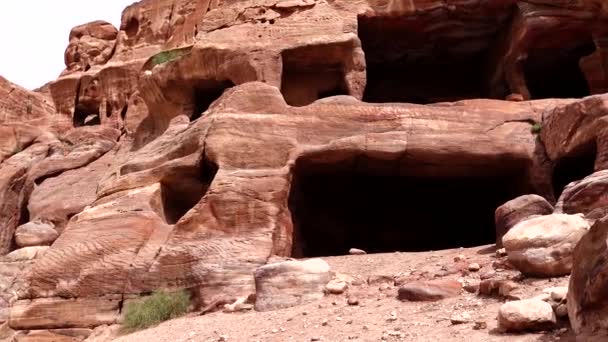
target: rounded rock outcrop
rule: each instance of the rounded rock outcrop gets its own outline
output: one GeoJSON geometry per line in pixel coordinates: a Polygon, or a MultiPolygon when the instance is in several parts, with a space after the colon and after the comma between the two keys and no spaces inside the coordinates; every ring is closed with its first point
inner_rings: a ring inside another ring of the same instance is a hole
{"type": "Polygon", "coordinates": [[[553,213],[553,206],[544,198],[538,195],[531,194],[518,197],[505,203],[496,209],[495,214],[496,237],[497,245],[502,247],[502,237],[513,227],[520,222],[532,216],[541,215],[547,215],[553,213]]]}
{"type": "Polygon", "coordinates": [[[15,232],[15,241],[18,247],[40,246],[44,246],[52,244],[56,240],[59,235],[57,231],[54,228],[52,224],[50,224],[39,222],[29,222],[18,227],[15,232]]]}
{"type": "Polygon", "coordinates": [[[589,228],[589,224],[582,215],[553,214],[533,218],[521,222],[512,228],[503,238],[503,244],[508,254],[508,261],[523,273],[528,275],[546,277],[568,275],[572,267],[572,252],[575,246],[589,228]]]}

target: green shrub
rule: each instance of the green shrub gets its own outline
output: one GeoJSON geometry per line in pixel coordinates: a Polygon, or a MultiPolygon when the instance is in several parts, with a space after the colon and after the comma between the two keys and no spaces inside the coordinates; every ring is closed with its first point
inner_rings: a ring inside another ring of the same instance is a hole
{"type": "Polygon", "coordinates": [[[124,327],[131,331],[143,329],[156,325],[164,321],[181,316],[186,313],[190,304],[190,298],[188,293],[184,290],[174,293],[170,293],[163,291],[156,291],[150,296],[127,304],[125,310],[124,327]]]}
{"type": "Polygon", "coordinates": [[[542,128],[542,127],[541,123],[534,123],[531,128],[531,132],[534,134],[539,134],[541,132],[542,128]]]}
{"type": "Polygon", "coordinates": [[[175,49],[173,50],[169,50],[163,51],[151,57],[151,62],[152,66],[154,66],[166,63],[175,60],[184,55],[187,53],[187,50],[181,49],[175,49]]]}

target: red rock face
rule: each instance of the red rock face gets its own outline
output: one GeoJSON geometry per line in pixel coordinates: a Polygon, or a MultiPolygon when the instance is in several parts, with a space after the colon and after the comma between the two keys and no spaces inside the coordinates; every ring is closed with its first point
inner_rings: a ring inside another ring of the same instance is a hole
{"type": "Polygon", "coordinates": [[[91,23],[75,27],[70,33],[70,42],[65,52],[65,61],[67,69],[63,72],[65,74],[77,71],[87,71],[93,66],[106,64],[112,56],[114,52],[115,43],[118,31],[111,24],[101,21],[96,21],[91,23]]]}
{"type": "Polygon", "coordinates": [[[345,1],[294,0],[288,1],[143,0],[126,8],[119,31],[102,21],[74,27],[66,53],[66,71],[40,92],[29,92],[5,82],[0,85],[0,161],[0,255],[15,249],[14,230],[26,222],[52,223],[59,235],[47,251],[38,255],[19,289],[9,325],[17,329],[88,328],[115,321],[122,299],[161,288],[188,288],[205,305],[218,295],[240,297],[254,291],[253,270],[275,256],[314,256],[347,253],[352,246],[371,252],[431,249],[488,244],[495,240],[494,209],[520,195],[537,194],[553,203],[567,184],[606,167],[605,121],[608,111],[606,95],[576,99],[606,89],[604,50],[606,5],[598,1],[345,1]],[[96,308],[100,315],[56,314],[82,310],[83,305],[96,308]],[[38,319],[52,311],[64,321],[38,319]]]}

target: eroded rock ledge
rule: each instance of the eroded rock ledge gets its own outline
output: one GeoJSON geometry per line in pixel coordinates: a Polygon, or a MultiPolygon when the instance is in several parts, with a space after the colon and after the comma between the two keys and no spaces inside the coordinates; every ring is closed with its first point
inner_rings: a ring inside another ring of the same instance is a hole
{"type": "MultiPolygon", "coordinates": [[[[539,1],[234,1],[144,0],[125,9],[120,31],[103,22],[88,23],[71,31],[63,76],[36,93],[6,85],[6,93],[18,90],[19,98],[0,108],[0,145],[7,152],[0,155],[0,255],[14,250],[14,230],[30,221],[50,225],[59,236],[49,248],[29,246],[17,276],[24,281],[11,287],[18,300],[13,303],[9,324],[16,329],[89,328],[117,320],[123,300],[161,288],[188,288],[203,306],[219,295],[247,296],[254,289],[253,270],[275,256],[307,257],[344,254],[355,245],[371,252],[432,249],[478,245],[495,241],[494,209],[521,195],[538,194],[554,205],[566,185],[607,167],[606,120],[608,105],[606,94],[574,100],[608,89],[605,55],[607,6],[599,1],[557,2],[539,1]],[[14,106],[31,97],[31,110],[14,106]]],[[[557,209],[573,207],[574,190],[568,187],[557,209]]],[[[603,210],[599,200],[592,210],[603,210]]]]}

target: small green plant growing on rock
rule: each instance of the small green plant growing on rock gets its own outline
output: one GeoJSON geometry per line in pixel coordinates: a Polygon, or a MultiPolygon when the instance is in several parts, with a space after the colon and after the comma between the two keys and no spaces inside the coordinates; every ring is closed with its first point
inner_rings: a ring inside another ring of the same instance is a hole
{"type": "Polygon", "coordinates": [[[188,53],[190,51],[186,49],[174,49],[172,50],[168,50],[160,52],[153,56],[152,55],[150,62],[152,67],[153,66],[160,65],[177,59],[182,56],[188,53]]]}
{"type": "Polygon", "coordinates": [[[129,331],[134,331],[144,329],[158,324],[164,321],[181,316],[186,313],[190,304],[190,296],[185,290],[172,293],[164,291],[156,291],[150,296],[127,304],[125,308],[124,324],[124,328],[129,331]]]}
{"type": "Polygon", "coordinates": [[[531,132],[534,134],[539,134],[541,132],[542,128],[542,124],[537,122],[533,124],[532,123],[531,132]]]}

